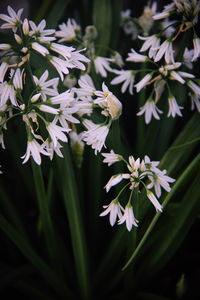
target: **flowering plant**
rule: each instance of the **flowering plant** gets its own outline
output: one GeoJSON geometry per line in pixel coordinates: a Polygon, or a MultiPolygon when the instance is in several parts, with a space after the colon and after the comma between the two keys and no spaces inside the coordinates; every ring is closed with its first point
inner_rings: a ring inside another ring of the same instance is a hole
{"type": "MultiPolygon", "coordinates": [[[[196,0],[190,1],[174,0],[162,7],[158,1],[148,2],[138,15],[132,17],[131,3],[128,9],[123,1],[97,0],[90,2],[80,1],[83,9],[77,7],[65,0],[60,0],[53,4],[46,0],[35,16],[29,11],[23,13],[23,8],[18,10],[8,5],[6,11],[1,13],[0,76],[1,209],[0,216],[0,227],[2,231],[2,267],[2,296],[15,292],[36,299],[99,299],[106,296],[110,299],[126,299],[130,293],[137,299],[166,299],[175,295],[170,290],[161,294],[153,279],[163,286],[158,274],[170,267],[170,260],[181,248],[189,230],[196,222],[200,209],[198,168],[200,160],[198,145],[199,140],[200,84],[199,74],[200,44],[199,24],[200,2],[196,0]],[[81,20],[83,16],[87,16],[90,5],[93,19],[90,23],[81,20]]],[[[195,297],[195,290],[191,294],[185,287],[190,284],[187,269],[182,269],[170,283],[177,296],[195,297]]]]}

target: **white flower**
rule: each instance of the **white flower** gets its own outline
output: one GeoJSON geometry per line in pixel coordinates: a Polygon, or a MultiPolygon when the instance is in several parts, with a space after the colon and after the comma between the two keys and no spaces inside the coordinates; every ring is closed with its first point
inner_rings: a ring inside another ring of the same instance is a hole
{"type": "Polygon", "coordinates": [[[157,212],[158,211],[162,212],[162,206],[157,199],[153,193],[147,189],[146,192],[147,192],[147,196],[154,206],[157,212]]]}
{"type": "Polygon", "coordinates": [[[69,19],[68,18],[67,23],[63,23],[58,26],[60,30],[55,32],[55,36],[61,39],[57,40],[60,42],[71,41],[75,39],[77,34],[80,30],[80,26],[78,25],[74,19],[69,19]]]}
{"type": "Polygon", "coordinates": [[[166,19],[161,23],[162,31],[163,29],[163,34],[166,38],[167,39],[171,37],[176,29],[174,28],[176,27],[172,26],[174,23],[174,21],[169,21],[168,17],[167,19],[166,19]]]}
{"type": "Polygon", "coordinates": [[[113,175],[108,182],[105,187],[107,193],[111,188],[112,187],[116,185],[120,182],[123,180],[121,179],[128,179],[130,178],[130,174],[122,173],[121,174],[113,175]]]}
{"type": "Polygon", "coordinates": [[[42,146],[46,149],[49,155],[50,160],[52,160],[54,155],[54,151],[59,157],[63,158],[63,155],[60,149],[62,148],[61,144],[57,141],[57,145],[55,147],[54,144],[51,140],[51,142],[47,139],[43,144],[42,146]]]}
{"type": "Polygon", "coordinates": [[[56,96],[58,93],[57,88],[59,80],[59,78],[55,78],[48,80],[47,81],[49,74],[47,69],[41,76],[39,79],[34,75],[33,76],[34,81],[37,88],[40,91],[43,101],[46,101],[48,95],[49,96],[56,96]]]}
{"type": "Polygon", "coordinates": [[[59,110],[55,108],[48,105],[43,104],[39,104],[38,107],[41,111],[56,115],[59,113],[59,110]]]}
{"type": "Polygon", "coordinates": [[[38,143],[35,139],[31,139],[33,140],[29,140],[27,144],[27,150],[24,156],[20,157],[23,159],[24,159],[22,163],[26,163],[30,157],[31,156],[32,156],[35,162],[39,165],[41,164],[41,157],[40,155],[41,153],[45,155],[49,156],[49,153],[45,151],[43,146],[38,143]]]}
{"type": "Polygon", "coordinates": [[[137,62],[144,62],[148,60],[148,57],[144,55],[139,54],[133,49],[131,49],[131,53],[128,53],[128,58],[126,58],[126,61],[137,62]]]}
{"type": "Polygon", "coordinates": [[[155,13],[157,8],[157,4],[156,1],[153,1],[151,8],[149,1],[148,3],[144,8],[143,14],[138,18],[138,23],[142,28],[145,35],[149,35],[148,34],[151,29],[153,25],[154,21],[152,17],[155,13]]]}
{"type": "Polygon", "coordinates": [[[69,62],[72,66],[72,68],[77,68],[83,71],[86,69],[85,65],[81,62],[88,63],[90,62],[90,59],[89,59],[84,55],[79,52],[86,50],[84,49],[80,49],[82,50],[73,51],[71,54],[71,58],[70,56],[69,62]]]}
{"type": "Polygon", "coordinates": [[[189,79],[195,78],[195,75],[187,72],[179,71],[177,72],[181,77],[186,78],[191,78],[189,79]]]}
{"type": "Polygon", "coordinates": [[[115,70],[114,73],[117,74],[118,74],[111,82],[111,84],[115,85],[123,82],[121,89],[122,94],[123,93],[127,90],[127,89],[129,85],[129,92],[132,96],[133,92],[133,85],[135,80],[135,76],[133,71],[129,70],[115,70]]]}
{"type": "Polygon", "coordinates": [[[104,163],[108,163],[108,166],[110,166],[114,163],[120,161],[122,159],[121,155],[117,154],[116,155],[112,149],[110,152],[111,153],[103,153],[101,154],[105,157],[103,161],[104,163]]]}
{"type": "Polygon", "coordinates": [[[46,127],[53,142],[54,147],[56,147],[58,142],[58,140],[60,140],[64,142],[67,142],[68,141],[67,136],[63,133],[65,132],[69,132],[69,129],[65,128],[62,127],[57,125],[53,122],[52,122],[50,123],[49,123],[46,127]]]}
{"type": "Polygon", "coordinates": [[[8,69],[9,64],[5,62],[2,62],[0,66],[0,82],[1,84],[4,80],[5,75],[8,69]]]}
{"type": "Polygon", "coordinates": [[[109,62],[113,61],[113,59],[111,59],[99,56],[96,56],[93,61],[94,63],[96,73],[99,74],[103,77],[107,77],[107,72],[105,71],[109,71],[111,72],[113,71],[109,64],[109,62]]]}
{"type": "Polygon", "coordinates": [[[64,80],[64,78],[63,74],[68,74],[69,72],[68,68],[72,67],[71,64],[70,65],[68,61],[67,61],[54,56],[49,56],[50,62],[56,69],[59,74],[62,81],[64,80]]]}
{"type": "Polygon", "coordinates": [[[50,49],[62,56],[67,60],[70,59],[72,51],[76,49],[70,46],[67,46],[53,42],[53,43],[50,44],[50,49]]]}
{"type": "Polygon", "coordinates": [[[123,21],[127,19],[131,18],[131,9],[126,9],[124,12],[122,9],[121,14],[121,20],[123,21]]]}
{"type": "Polygon", "coordinates": [[[169,64],[165,64],[165,65],[160,67],[159,70],[159,71],[162,75],[166,77],[170,71],[171,71],[178,68],[183,64],[179,62],[175,62],[177,63],[169,64]]]}
{"type": "Polygon", "coordinates": [[[131,34],[132,41],[133,39],[134,41],[137,37],[138,33],[138,29],[135,24],[134,24],[132,20],[127,20],[123,25],[123,29],[126,35],[127,34],[131,34]]]}
{"type": "Polygon", "coordinates": [[[184,51],[183,57],[184,61],[183,62],[186,66],[187,68],[191,69],[193,68],[192,59],[194,55],[194,50],[192,49],[190,50],[186,47],[184,51]]]}
{"type": "Polygon", "coordinates": [[[171,183],[175,181],[176,180],[166,175],[166,170],[162,170],[164,171],[158,171],[160,172],[152,176],[148,176],[151,182],[147,185],[147,188],[150,189],[153,187],[154,187],[156,195],[159,198],[161,195],[161,187],[167,191],[168,192],[172,191],[171,190],[171,186],[170,188],[169,182],[171,182],[171,183]]]}
{"type": "Polygon", "coordinates": [[[114,52],[111,56],[111,59],[115,60],[113,62],[118,66],[121,68],[123,67],[124,63],[122,57],[119,52],[115,51],[114,52]]]}
{"type": "Polygon", "coordinates": [[[152,116],[152,114],[155,119],[159,120],[160,118],[158,114],[159,112],[161,115],[162,111],[158,109],[154,101],[150,100],[147,100],[143,107],[140,108],[140,112],[137,113],[137,116],[139,116],[145,113],[145,121],[146,125],[147,123],[148,125],[151,120],[152,116]]]}
{"type": "Polygon", "coordinates": [[[77,112],[76,113],[80,116],[86,115],[90,116],[92,114],[93,110],[93,99],[91,97],[83,96],[82,95],[81,99],[76,102],[75,105],[77,109],[77,112]]]}
{"type": "Polygon", "coordinates": [[[142,46],[140,50],[140,52],[143,52],[148,50],[149,48],[149,52],[148,54],[149,58],[155,58],[156,53],[158,48],[159,48],[160,44],[160,37],[159,39],[155,33],[154,35],[153,35],[146,37],[138,36],[138,38],[145,41],[142,46]]]}
{"type": "Polygon", "coordinates": [[[160,60],[163,56],[165,56],[165,60],[167,64],[172,63],[174,63],[174,51],[172,46],[172,42],[171,42],[168,40],[167,40],[163,42],[160,47],[157,48],[159,49],[155,56],[154,61],[156,62],[160,60]]]}
{"type": "Polygon", "coordinates": [[[141,89],[147,85],[147,84],[151,79],[153,74],[151,73],[152,74],[147,74],[142,78],[144,79],[140,80],[136,85],[135,83],[135,87],[138,94],[139,93],[141,89]]]}
{"type": "Polygon", "coordinates": [[[169,17],[171,12],[175,9],[175,4],[173,3],[171,3],[169,4],[165,6],[164,5],[164,10],[160,13],[155,14],[153,17],[154,20],[158,20],[163,19],[169,17]]]}
{"type": "Polygon", "coordinates": [[[23,76],[24,70],[22,70],[19,68],[18,67],[15,71],[15,73],[13,79],[13,84],[16,91],[19,90],[21,91],[23,88],[22,78],[23,76]]]}
{"type": "Polygon", "coordinates": [[[200,101],[199,97],[198,97],[195,95],[190,93],[191,101],[191,110],[194,110],[195,106],[196,106],[198,112],[200,112],[200,101]]]}
{"type": "Polygon", "coordinates": [[[118,222],[118,224],[122,224],[122,223],[126,222],[126,226],[129,232],[130,231],[131,231],[133,224],[136,227],[138,227],[138,221],[134,216],[133,209],[132,205],[128,203],[125,208],[124,214],[120,219],[118,222]]]}
{"type": "Polygon", "coordinates": [[[67,106],[63,104],[60,106],[59,113],[55,118],[56,122],[59,121],[62,127],[65,128],[69,128],[70,131],[70,129],[68,123],[68,122],[76,124],[80,123],[79,120],[72,116],[72,114],[77,112],[77,107],[65,107],[67,106]]]}
{"type": "Polygon", "coordinates": [[[49,43],[56,39],[54,38],[56,37],[50,37],[47,35],[51,35],[55,33],[55,30],[53,29],[45,29],[46,25],[46,21],[44,19],[37,25],[32,21],[30,19],[29,23],[31,30],[29,31],[29,35],[35,37],[37,37],[37,40],[44,43],[49,43]]]}
{"type": "Polygon", "coordinates": [[[50,103],[54,104],[58,104],[62,105],[60,104],[67,106],[74,101],[73,94],[70,90],[68,90],[64,92],[56,95],[56,96],[51,97],[48,101],[50,101],[50,103]]]}
{"type": "Polygon", "coordinates": [[[170,74],[170,78],[171,80],[175,80],[181,83],[182,84],[186,83],[185,82],[185,80],[179,75],[181,74],[175,71],[171,71],[170,74]]]}
{"type": "Polygon", "coordinates": [[[97,124],[96,124],[89,120],[85,119],[83,122],[83,124],[88,130],[83,132],[83,134],[82,139],[89,145],[95,150],[95,155],[96,155],[98,151],[99,153],[104,145],[105,148],[105,141],[107,137],[109,131],[109,127],[105,125],[97,124]]]}
{"type": "Polygon", "coordinates": [[[200,55],[200,38],[196,37],[193,39],[194,50],[194,54],[192,60],[192,62],[196,60],[200,55]]]}
{"type": "Polygon", "coordinates": [[[93,96],[96,89],[93,82],[92,78],[87,74],[83,74],[78,81],[80,88],[74,88],[73,90],[75,91],[79,98],[81,98],[83,96],[93,96]]]}
{"type": "Polygon", "coordinates": [[[160,171],[161,170],[156,167],[158,166],[160,162],[158,161],[151,161],[149,157],[146,155],[145,154],[144,160],[145,168],[144,172],[146,169],[151,171],[157,174],[160,172],[160,171]]]}
{"type": "Polygon", "coordinates": [[[107,216],[105,215],[110,214],[109,219],[111,226],[112,226],[116,223],[116,219],[122,217],[122,211],[124,211],[123,207],[120,204],[118,200],[114,199],[109,205],[105,206],[102,207],[105,209],[100,215],[101,216],[107,216]]]}
{"type": "Polygon", "coordinates": [[[48,53],[49,55],[49,53],[48,49],[43,46],[40,44],[36,42],[33,42],[31,45],[32,49],[33,49],[38,52],[44,56],[46,56],[48,53]]]}
{"type": "Polygon", "coordinates": [[[12,84],[5,81],[6,82],[3,82],[0,86],[0,101],[1,99],[0,106],[1,106],[7,103],[7,102],[10,98],[11,103],[15,106],[17,106],[17,103],[15,93],[14,86],[12,84]]]}
{"type": "Polygon", "coordinates": [[[130,172],[132,173],[136,171],[137,171],[140,166],[140,159],[139,157],[136,161],[132,155],[130,156],[129,157],[129,164],[127,166],[130,172]]]}
{"type": "Polygon", "coordinates": [[[17,14],[8,4],[7,10],[9,14],[9,16],[4,14],[0,14],[0,19],[1,19],[6,22],[8,22],[1,25],[2,30],[3,29],[12,29],[15,33],[16,31],[18,26],[21,22],[20,17],[21,19],[21,15],[23,11],[23,9],[22,8],[17,11],[17,14]]]}
{"type": "Polygon", "coordinates": [[[179,106],[178,105],[174,96],[171,93],[168,98],[169,110],[167,115],[168,117],[171,116],[174,118],[176,115],[181,116],[182,116],[181,109],[183,109],[183,107],[179,106]]]}
{"type": "Polygon", "coordinates": [[[190,80],[188,80],[187,83],[188,86],[197,97],[200,97],[200,86],[198,85],[194,82],[190,80]]]}

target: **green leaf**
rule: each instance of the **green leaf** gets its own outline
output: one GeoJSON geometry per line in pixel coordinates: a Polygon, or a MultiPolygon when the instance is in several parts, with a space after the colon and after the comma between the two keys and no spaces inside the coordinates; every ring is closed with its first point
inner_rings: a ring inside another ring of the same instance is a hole
{"type": "Polygon", "coordinates": [[[37,11],[37,14],[34,21],[35,21],[36,24],[38,24],[45,16],[50,7],[50,6],[53,1],[54,0],[47,0],[43,1],[43,2],[40,7],[37,11]]]}
{"type": "Polygon", "coordinates": [[[147,276],[150,274],[152,275],[159,271],[170,259],[182,242],[187,234],[193,223],[195,219],[198,215],[200,210],[200,200],[199,189],[200,175],[198,172],[195,179],[195,174],[191,174],[193,179],[190,183],[187,179],[187,184],[191,186],[188,189],[177,202],[178,203],[176,208],[171,215],[166,212],[166,216],[165,216],[158,222],[157,227],[160,230],[155,230],[151,238],[152,238],[151,245],[146,249],[144,250],[148,252],[148,259],[145,259],[140,267],[140,271],[144,271],[147,276]]]}
{"type": "Polygon", "coordinates": [[[10,220],[12,220],[12,222],[15,226],[21,233],[22,234],[27,238],[27,235],[20,219],[14,206],[10,200],[10,196],[7,191],[6,193],[3,186],[0,186],[0,192],[1,206],[2,208],[5,212],[10,220]]]}
{"type": "Polygon", "coordinates": [[[39,214],[40,219],[39,219],[42,231],[44,234],[46,244],[51,262],[55,267],[60,274],[62,271],[62,263],[58,248],[58,242],[56,236],[55,228],[53,224],[52,219],[49,208],[49,202],[46,193],[45,188],[42,171],[40,166],[36,165],[36,163],[32,160],[31,159],[34,181],[35,183],[36,197],[38,201],[39,210],[40,216],[39,214]]]}
{"type": "Polygon", "coordinates": [[[66,8],[70,1],[71,0],[58,0],[54,2],[54,5],[51,10],[46,20],[47,26],[47,28],[56,28],[59,23],[60,19],[63,17],[63,13],[64,13],[66,8]]]}
{"type": "Polygon", "coordinates": [[[99,48],[97,48],[97,54],[102,56],[107,54],[106,53],[107,47],[109,47],[110,38],[111,36],[112,16],[112,9],[111,5],[112,5],[110,0],[104,0],[98,1],[100,0],[94,0],[93,9],[93,23],[94,25],[97,29],[98,35],[96,41],[96,43],[99,48]]]}
{"type": "Polygon", "coordinates": [[[112,38],[110,40],[110,47],[113,49],[117,49],[118,47],[119,33],[121,18],[122,4],[122,0],[112,0],[111,2],[112,8],[111,6],[112,18],[111,34],[110,34],[112,38]]]}
{"type": "Polygon", "coordinates": [[[200,131],[200,117],[199,113],[195,113],[185,126],[179,135],[163,157],[159,165],[159,168],[166,168],[168,174],[179,174],[190,156],[194,151],[197,145],[197,143],[192,143],[192,141],[197,139],[198,137],[199,139],[200,131]]]}
{"type": "Polygon", "coordinates": [[[28,260],[32,263],[35,268],[39,270],[39,271],[43,277],[58,294],[64,297],[67,295],[71,298],[69,299],[74,299],[74,297],[72,293],[68,288],[67,286],[67,282],[62,280],[56,272],[54,273],[52,270],[34,250],[24,238],[14,229],[12,225],[9,224],[2,214],[0,214],[0,227],[3,231],[9,238],[17,247],[28,260]]]}
{"type": "Polygon", "coordinates": [[[78,191],[76,183],[75,176],[73,169],[72,160],[70,152],[68,145],[64,145],[63,150],[64,159],[57,158],[57,162],[58,172],[60,180],[60,188],[65,206],[71,233],[72,245],[75,262],[77,275],[82,295],[88,300],[89,290],[88,267],[87,263],[88,263],[86,251],[86,244],[83,226],[79,200],[78,191]]]}

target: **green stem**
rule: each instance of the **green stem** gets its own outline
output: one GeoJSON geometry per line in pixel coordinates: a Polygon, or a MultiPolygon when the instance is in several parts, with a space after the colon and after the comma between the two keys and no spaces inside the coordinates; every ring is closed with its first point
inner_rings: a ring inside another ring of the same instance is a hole
{"type": "Polygon", "coordinates": [[[61,264],[58,251],[57,246],[55,231],[53,225],[52,220],[49,209],[49,205],[46,193],[41,167],[39,166],[32,160],[32,166],[34,181],[35,183],[36,195],[38,203],[40,215],[41,228],[44,234],[45,239],[50,259],[53,264],[60,273],[61,273],[61,264]]]}
{"type": "MultiPolygon", "coordinates": [[[[196,157],[182,174],[175,184],[172,190],[166,197],[162,205],[163,205],[163,209],[164,209],[175,193],[184,181],[185,179],[194,167],[200,160],[200,152],[196,157]]],[[[161,212],[157,212],[157,213],[153,219],[145,233],[137,247],[134,251],[132,255],[122,269],[123,272],[130,264],[135,258],[138,254],[148,237],[156,224],[161,214],[161,212]]]]}
{"type": "Polygon", "coordinates": [[[64,159],[57,158],[57,162],[59,170],[60,176],[63,180],[61,185],[62,193],[68,219],[71,235],[73,252],[74,256],[77,275],[81,291],[81,295],[83,299],[89,299],[89,286],[88,271],[86,249],[86,244],[81,215],[79,199],[78,195],[78,191],[75,179],[75,175],[73,169],[72,161],[68,145],[66,145],[63,148],[64,159]]]}

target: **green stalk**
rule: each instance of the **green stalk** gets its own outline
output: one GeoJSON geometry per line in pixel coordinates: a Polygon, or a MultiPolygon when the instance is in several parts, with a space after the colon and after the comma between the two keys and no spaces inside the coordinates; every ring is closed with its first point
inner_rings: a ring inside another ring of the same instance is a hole
{"type": "Polygon", "coordinates": [[[57,158],[57,162],[59,170],[61,183],[60,181],[61,190],[65,206],[69,224],[71,235],[73,252],[75,261],[76,271],[81,291],[81,295],[83,299],[89,299],[89,287],[88,270],[86,250],[86,244],[81,215],[80,206],[77,187],[72,162],[71,155],[67,144],[63,149],[64,159],[57,158]]]}
{"type": "MultiPolygon", "coordinates": [[[[194,167],[200,160],[200,152],[191,163],[182,174],[177,181],[173,187],[172,191],[167,195],[162,205],[163,205],[163,209],[164,209],[175,193],[182,184],[191,171],[194,167]]],[[[135,258],[138,254],[145,242],[149,236],[154,227],[158,220],[161,214],[161,212],[157,212],[157,213],[153,219],[145,233],[137,247],[134,251],[132,255],[122,269],[123,272],[129,266],[131,262],[133,262],[135,258]]]]}
{"type": "Polygon", "coordinates": [[[38,203],[40,215],[40,223],[42,231],[43,231],[46,244],[50,259],[52,263],[59,272],[61,272],[61,266],[62,266],[59,255],[57,247],[57,243],[56,238],[55,231],[49,209],[49,202],[47,198],[41,167],[39,166],[32,160],[32,166],[34,182],[35,182],[36,195],[38,203]]]}
{"type": "Polygon", "coordinates": [[[34,20],[36,24],[40,22],[45,16],[50,7],[50,6],[52,2],[52,0],[44,0],[39,9],[37,12],[37,14],[35,18],[34,19],[36,20],[34,20]]]}

